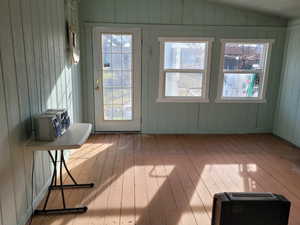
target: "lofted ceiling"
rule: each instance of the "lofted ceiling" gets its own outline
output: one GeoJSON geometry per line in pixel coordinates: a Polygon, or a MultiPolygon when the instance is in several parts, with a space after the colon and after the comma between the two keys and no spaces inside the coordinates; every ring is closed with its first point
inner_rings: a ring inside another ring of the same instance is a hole
{"type": "Polygon", "coordinates": [[[237,7],[250,9],[262,12],[264,12],[289,18],[300,18],[300,0],[207,0],[211,2],[216,2],[224,4],[232,5],[237,7]]]}

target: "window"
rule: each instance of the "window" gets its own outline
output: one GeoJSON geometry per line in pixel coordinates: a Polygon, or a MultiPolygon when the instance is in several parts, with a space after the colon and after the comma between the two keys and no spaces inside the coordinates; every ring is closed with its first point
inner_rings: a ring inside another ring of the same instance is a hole
{"type": "Polygon", "coordinates": [[[248,102],[261,103],[265,102],[265,97],[270,56],[273,40],[222,40],[222,49],[218,95],[217,102],[248,102]]]}
{"type": "Polygon", "coordinates": [[[132,112],[132,42],[132,34],[120,33],[102,33],[101,37],[102,47],[102,79],[103,97],[104,119],[105,121],[114,120],[132,120],[133,117],[132,112]]]}
{"type": "Polygon", "coordinates": [[[193,38],[160,38],[160,69],[159,92],[158,102],[208,102],[208,94],[210,59],[212,43],[213,39],[193,38]]]}

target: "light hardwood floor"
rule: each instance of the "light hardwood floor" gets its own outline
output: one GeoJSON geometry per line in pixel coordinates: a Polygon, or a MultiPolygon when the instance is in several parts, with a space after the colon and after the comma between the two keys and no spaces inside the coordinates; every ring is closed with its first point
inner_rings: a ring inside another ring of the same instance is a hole
{"type": "MultiPolygon", "coordinates": [[[[72,153],[68,162],[73,173],[79,182],[95,181],[96,187],[92,189],[72,190],[66,190],[67,206],[84,205],[90,207],[86,214],[35,217],[32,224],[37,225],[135,225],[209,225],[210,223],[213,195],[218,192],[234,192],[238,191],[263,192],[272,192],[282,194],[292,201],[290,225],[300,225],[300,150],[271,135],[153,135],[121,134],[119,135],[100,135],[92,136],[82,148],[72,153]]],[[[50,198],[50,206],[53,208],[61,205],[59,192],[55,192],[50,198]]],[[[65,178],[66,183],[71,181],[65,178]]]]}

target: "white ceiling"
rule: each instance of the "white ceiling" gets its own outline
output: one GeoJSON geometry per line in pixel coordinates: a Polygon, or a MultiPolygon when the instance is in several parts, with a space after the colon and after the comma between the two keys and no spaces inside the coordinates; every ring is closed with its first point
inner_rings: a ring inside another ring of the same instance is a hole
{"type": "Polygon", "coordinates": [[[265,12],[289,18],[300,18],[300,0],[207,0],[211,2],[216,2],[224,4],[228,4],[233,6],[237,6],[237,7],[250,9],[258,11],[265,12]]]}

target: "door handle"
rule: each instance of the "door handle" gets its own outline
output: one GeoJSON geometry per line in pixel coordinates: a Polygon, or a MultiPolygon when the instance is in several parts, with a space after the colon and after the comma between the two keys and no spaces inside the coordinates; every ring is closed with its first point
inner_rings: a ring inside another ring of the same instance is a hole
{"type": "Polygon", "coordinates": [[[98,90],[96,91],[100,90],[99,84],[99,80],[97,78],[96,82],[97,86],[96,85],[95,90],[98,90]]]}

